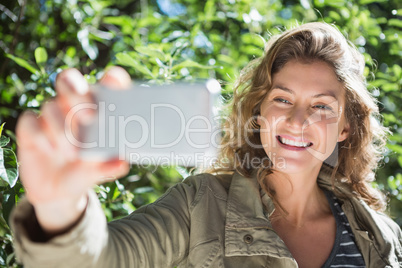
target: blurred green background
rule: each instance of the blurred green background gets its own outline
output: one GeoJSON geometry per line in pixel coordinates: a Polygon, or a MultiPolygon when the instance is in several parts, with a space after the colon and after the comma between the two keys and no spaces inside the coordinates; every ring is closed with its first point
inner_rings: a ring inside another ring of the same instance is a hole
{"type": "MultiPolygon", "coordinates": [[[[58,72],[65,68],[74,67],[83,72],[90,83],[95,83],[108,65],[120,65],[125,67],[134,79],[165,81],[170,80],[186,80],[214,77],[223,84],[223,94],[226,99],[230,97],[233,84],[242,68],[251,60],[262,55],[264,42],[271,36],[299,23],[318,21],[334,23],[365,56],[369,90],[378,98],[384,124],[389,127],[393,134],[388,141],[388,152],[378,173],[375,185],[386,193],[389,199],[389,214],[402,226],[402,67],[402,4],[400,0],[381,1],[365,0],[290,0],[286,1],[268,0],[102,0],[29,0],[0,0],[0,124],[6,123],[0,131],[0,267],[16,267],[8,219],[11,209],[23,194],[23,189],[18,179],[18,170],[14,152],[16,148],[14,130],[18,115],[25,110],[38,110],[41,104],[55,94],[52,85],[58,72]]],[[[133,166],[128,176],[112,183],[100,185],[96,189],[108,220],[119,218],[131,212],[140,206],[153,201],[170,186],[186,177],[192,170],[178,167],[166,168],[133,166]]]]}

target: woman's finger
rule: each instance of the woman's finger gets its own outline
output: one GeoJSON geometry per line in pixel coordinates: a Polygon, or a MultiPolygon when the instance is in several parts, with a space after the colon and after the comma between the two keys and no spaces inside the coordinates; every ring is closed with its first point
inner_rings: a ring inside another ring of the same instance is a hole
{"type": "Polygon", "coordinates": [[[64,158],[68,161],[71,161],[75,159],[77,154],[77,148],[73,145],[73,141],[71,139],[76,137],[70,137],[69,133],[73,134],[72,133],[72,127],[70,123],[66,121],[59,107],[56,102],[52,101],[44,104],[41,110],[42,112],[39,121],[45,134],[50,142],[53,146],[59,153],[58,155],[62,158],[64,158]]]}
{"type": "Polygon", "coordinates": [[[125,175],[129,172],[130,168],[129,164],[126,162],[122,160],[114,159],[116,160],[107,161],[109,162],[100,163],[98,167],[100,177],[99,178],[97,182],[98,183],[102,183],[108,181],[112,181],[124,176],[125,175]]]}
{"type": "Polygon", "coordinates": [[[128,89],[131,84],[131,79],[128,73],[122,68],[117,66],[113,66],[107,70],[104,76],[100,79],[100,83],[109,87],[109,88],[119,90],[124,89],[128,89]]]}
{"type": "Polygon", "coordinates": [[[39,181],[44,179],[43,167],[51,164],[48,159],[53,159],[54,149],[47,138],[42,129],[35,113],[28,111],[22,114],[19,119],[16,127],[17,145],[18,145],[17,152],[20,165],[20,177],[26,190],[30,192],[32,187],[37,187],[40,183],[39,181]]]}
{"type": "Polygon", "coordinates": [[[86,189],[92,187],[93,185],[103,183],[107,181],[112,181],[125,175],[128,173],[130,168],[128,163],[122,160],[114,159],[116,160],[105,161],[107,162],[85,161],[79,161],[75,163],[71,163],[71,168],[67,168],[63,172],[64,182],[67,182],[62,188],[68,191],[73,192],[77,190],[75,188],[69,189],[70,186],[81,185],[81,189],[86,189]],[[85,173],[85,177],[81,176],[85,173]]]}
{"type": "Polygon", "coordinates": [[[88,93],[89,89],[88,83],[86,81],[84,77],[77,69],[71,68],[72,69],[68,69],[64,70],[57,75],[56,82],[56,89],[59,94],[68,95],[73,95],[77,94],[80,95],[84,95],[88,93]],[[62,82],[62,84],[59,83],[62,82]]]}
{"type": "Polygon", "coordinates": [[[64,114],[71,112],[71,108],[77,110],[77,115],[76,119],[83,123],[87,122],[91,120],[94,114],[94,109],[87,108],[87,104],[93,103],[93,99],[89,89],[88,83],[83,76],[78,70],[74,69],[67,69],[62,72],[57,76],[56,83],[56,89],[58,96],[56,99],[64,114]]]}
{"type": "Polygon", "coordinates": [[[39,122],[36,114],[30,111],[27,111],[20,115],[16,128],[16,135],[18,143],[17,142],[18,147],[30,150],[30,149],[34,149],[38,148],[41,151],[47,154],[49,154],[54,150],[44,134],[39,122]]]}

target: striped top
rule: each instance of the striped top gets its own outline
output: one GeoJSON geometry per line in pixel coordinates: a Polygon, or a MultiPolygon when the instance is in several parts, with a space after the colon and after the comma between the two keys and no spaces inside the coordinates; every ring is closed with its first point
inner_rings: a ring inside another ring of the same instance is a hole
{"type": "Polygon", "coordinates": [[[333,214],[335,218],[337,227],[336,232],[336,236],[334,246],[329,257],[325,263],[324,262],[323,268],[333,268],[340,267],[345,268],[349,267],[358,268],[362,268],[366,267],[364,260],[355,242],[353,233],[352,232],[347,218],[344,213],[338,200],[333,193],[325,190],[324,191],[330,205],[333,214]]]}

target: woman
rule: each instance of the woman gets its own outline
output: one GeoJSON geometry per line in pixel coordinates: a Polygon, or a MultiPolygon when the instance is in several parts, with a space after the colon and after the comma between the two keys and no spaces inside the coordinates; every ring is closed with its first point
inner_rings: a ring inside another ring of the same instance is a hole
{"type": "MultiPolygon", "coordinates": [[[[90,190],[92,183],[99,183],[101,177],[123,175],[128,168],[125,162],[89,163],[78,160],[76,150],[66,142],[62,123],[65,115],[73,105],[90,100],[85,81],[75,70],[69,70],[59,75],[56,85],[59,95],[54,101],[45,105],[39,118],[27,113],[22,116],[17,127],[21,176],[27,192],[27,197],[14,212],[12,220],[18,257],[28,267],[150,267],[398,267],[402,265],[401,231],[397,225],[381,212],[385,206],[382,196],[370,186],[384,143],[384,129],[373,119],[378,113],[375,103],[367,91],[363,74],[364,62],[361,56],[334,27],[321,23],[310,23],[285,32],[268,43],[263,57],[250,64],[240,78],[234,95],[232,109],[222,142],[221,158],[212,172],[190,177],[170,189],[155,203],[141,208],[126,218],[107,224],[94,193],[90,190]]],[[[129,76],[120,69],[115,68],[109,71],[100,82],[124,89],[130,82],[129,76]]],[[[85,112],[72,127],[76,132],[76,124],[85,123],[90,114],[85,112]]]]}

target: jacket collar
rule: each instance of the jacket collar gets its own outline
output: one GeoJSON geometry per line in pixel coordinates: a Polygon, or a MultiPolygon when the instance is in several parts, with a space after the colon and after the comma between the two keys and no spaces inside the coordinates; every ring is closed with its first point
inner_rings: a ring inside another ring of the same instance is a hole
{"type": "Polygon", "coordinates": [[[234,173],[228,195],[225,231],[225,256],[240,256],[263,255],[273,256],[279,258],[284,258],[284,262],[296,263],[286,246],[273,229],[271,224],[264,212],[264,205],[268,208],[268,213],[272,213],[274,208],[273,203],[266,194],[261,197],[261,190],[256,178],[247,178],[237,173],[234,173]]]}

